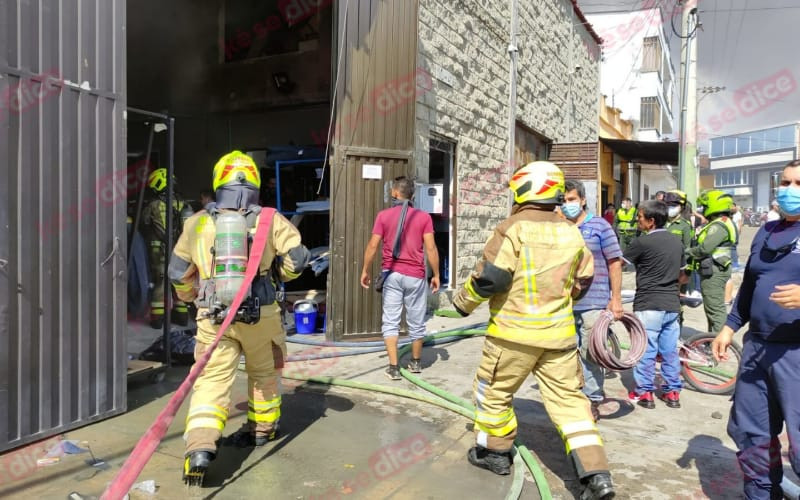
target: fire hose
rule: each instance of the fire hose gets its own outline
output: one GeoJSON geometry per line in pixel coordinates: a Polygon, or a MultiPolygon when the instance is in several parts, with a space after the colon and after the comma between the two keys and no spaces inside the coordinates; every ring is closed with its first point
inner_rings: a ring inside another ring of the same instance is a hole
{"type": "MultiPolygon", "coordinates": [[[[163,438],[183,402],[210,359],[213,352],[236,315],[230,312],[225,317],[213,341],[193,366],[189,374],[178,388],[152,424],[140,439],[135,447],[103,494],[100,500],[115,500],[124,498],[163,438]]],[[[259,220],[258,225],[247,264],[245,278],[228,309],[236,312],[243,301],[251,283],[258,271],[261,257],[269,235],[275,209],[263,208],[259,220]]]]}
{"type": "Polygon", "coordinates": [[[602,311],[594,325],[590,334],[588,350],[593,360],[602,367],[613,370],[626,370],[634,367],[641,359],[645,353],[648,341],[645,327],[635,315],[629,312],[625,312],[620,322],[624,325],[630,336],[631,346],[625,357],[621,359],[614,351],[619,351],[619,345],[616,337],[610,329],[614,319],[613,314],[609,311],[602,311]]]}

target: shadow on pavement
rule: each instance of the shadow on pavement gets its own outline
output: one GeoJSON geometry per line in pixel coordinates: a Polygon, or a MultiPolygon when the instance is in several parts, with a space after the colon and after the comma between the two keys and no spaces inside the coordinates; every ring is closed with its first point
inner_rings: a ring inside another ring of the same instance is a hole
{"type": "Polygon", "coordinates": [[[257,467],[264,461],[281,450],[318,420],[325,417],[328,409],[340,412],[350,411],[355,406],[352,401],[343,397],[327,394],[329,386],[313,384],[304,384],[295,388],[294,392],[282,394],[281,412],[293,418],[282,419],[279,438],[267,449],[265,453],[252,447],[240,448],[225,446],[218,448],[219,455],[206,474],[203,488],[218,488],[205,498],[211,499],[223,494],[226,488],[245,476],[251,470],[257,467]],[[244,461],[254,452],[263,454],[259,459],[243,468],[244,461]]]}
{"type": "MultiPolygon", "coordinates": [[[[702,434],[692,437],[687,444],[687,448],[681,457],[676,462],[679,467],[686,470],[690,469],[692,460],[698,472],[700,487],[704,496],[712,500],[718,500],[741,497],[741,479],[742,475],[735,458],[734,451],[724,446],[719,438],[712,436],[702,434]]],[[[701,496],[698,490],[696,496],[701,496]]],[[[695,494],[690,497],[695,498],[695,494]]]]}

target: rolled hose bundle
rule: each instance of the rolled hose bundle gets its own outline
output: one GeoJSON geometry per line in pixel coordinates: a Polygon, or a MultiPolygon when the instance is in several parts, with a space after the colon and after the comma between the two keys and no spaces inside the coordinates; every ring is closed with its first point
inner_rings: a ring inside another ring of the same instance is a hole
{"type": "Polygon", "coordinates": [[[609,347],[609,328],[614,321],[613,314],[608,311],[602,311],[592,329],[589,341],[589,352],[595,362],[599,365],[612,370],[626,370],[632,368],[640,361],[644,354],[647,346],[647,334],[644,326],[636,316],[629,312],[625,312],[621,321],[629,333],[631,341],[630,349],[624,359],[620,359],[609,347]]]}

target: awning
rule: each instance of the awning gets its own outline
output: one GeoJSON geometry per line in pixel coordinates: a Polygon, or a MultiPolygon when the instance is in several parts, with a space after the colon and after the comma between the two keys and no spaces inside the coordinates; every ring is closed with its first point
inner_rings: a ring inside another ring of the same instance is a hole
{"type": "Polygon", "coordinates": [[[679,153],[679,142],[652,142],[642,141],[600,138],[601,142],[617,154],[631,162],[654,164],[659,164],[678,165],[679,153]]]}

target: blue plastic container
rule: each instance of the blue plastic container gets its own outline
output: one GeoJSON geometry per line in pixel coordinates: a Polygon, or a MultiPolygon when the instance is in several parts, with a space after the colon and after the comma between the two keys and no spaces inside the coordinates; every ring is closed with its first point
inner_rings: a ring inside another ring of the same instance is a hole
{"type": "Polygon", "coordinates": [[[315,333],[317,317],[317,305],[312,301],[302,300],[294,303],[294,313],[296,333],[301,334],[310,334],[315,333]]]}

